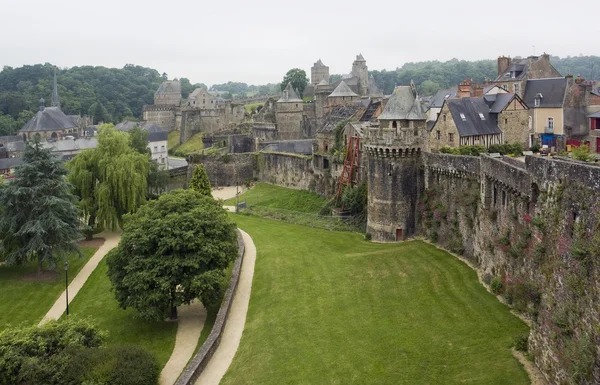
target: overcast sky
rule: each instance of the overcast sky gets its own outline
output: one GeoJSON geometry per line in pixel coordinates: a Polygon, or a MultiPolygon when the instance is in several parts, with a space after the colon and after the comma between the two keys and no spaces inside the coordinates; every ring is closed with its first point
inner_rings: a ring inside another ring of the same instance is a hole
{"type": "Polygon", "coordinates": [[[230,80],[256,84],[280,81],[287,70],[296,67],[304,69],[310,78],[310,66],[320,58],[330,69],[330,73],[348,73],[356,55],[362,52],[370,69],[393,69],[411,61],[462,59],[495,59],[498,55],[526,56],[546,52],[557,56],[600,55],[600,24],[597,20],[598,0],[525,0],[510,2],[488,2],[479,0],[379,1],[354,1],[212,0],[146,1],[116,0],[93,1],[83,0],[0,0],[0,66],[16,66],[49,62],[62,67],[97,65],[120,68],[128,63],[154,68],[172,78],[187,77],[192,83],[201,82],[209,85],[230,80]]]}

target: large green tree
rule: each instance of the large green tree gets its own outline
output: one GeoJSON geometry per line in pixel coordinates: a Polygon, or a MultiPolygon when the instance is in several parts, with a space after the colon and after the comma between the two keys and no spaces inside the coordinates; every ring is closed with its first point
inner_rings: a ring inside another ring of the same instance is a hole
{"type": "Polygon", "coordinates": [[[298,91],[300,99],[302,97],[305,89],[309,81],[305,71],[297,68],[293,68],[288,71],[284,77],[282,82],[280,86],[282,91],[284,90],[288,83],[291,83],[294,89],[298,91]]]}
{"type": "Polygon", "coordinates": [[[58,261],[67,253],[80,252],[76,243],[81,236],[80,213],[76,205],[78,199],[71,193],[72,189],[66,178],[67,170],[61,160],[52,155],[50,150],[43,148],[39,140],[32,143],[27,143],[23,156],[23,164],[15,169],[15,179],[10,183],[4,184],[0,190],[0,235],[2,248],[7,256],[7,262],[13,264],[21,264],[29,260],[37,260],[39,274],[45,262],[53,269],[58,261]]]}
{"type": "MultiPolygon", "coordinates": [[[[69,178],[75,189],[76,194],[81,198],[80,204],[83,214],[88,220],[89,230],[93,229],[96,224],[106,229],[115,230],[120,223],[124,214],[134,212],[146,201],[147,179],[149,171],[148,155],[140,153],[131,148],[128,134],[114,129],[113,125],[103,125],[99,127],[98,146],[94,149],[84,150],[66,165],[70,171],[69,178]]],[[[92,232],[88,231],[89,238],[92,232]]]]}
{"type": "Polygon", "coordinates": [[[150,151],[148,147],[148,131],[143,130],[137,125],[129,131],[129,144],[132,149],[141,154],[150,154],[150,151]]]}
{"type": "Polygon", "coordinates": [[[193,171],[191,180],[190,181],[189,188],[206,196],[212,197],[212,191],[210,182],[205,168],[203,164],[199,164],[195,166],[193,171]]]}
{"type": "Polygon", "coordinates": [[[199,298],[205,306],[213,305],[220,296],[225,280],[225,268],[236,258],[237,248],[235,226],[217,201],[192,190],[177,190],[161,195],[158,200],[150,201],[137,212],[125,217],[124,232],[118,247],[112,250],[107,257],[108,275],[112,283],[119,305],[123,308],[133,307],[138,310],[143,318],[160,320],[170,316],[171,320],[177,317],[177,306],[190,303],[194,298],[199,298]]]}

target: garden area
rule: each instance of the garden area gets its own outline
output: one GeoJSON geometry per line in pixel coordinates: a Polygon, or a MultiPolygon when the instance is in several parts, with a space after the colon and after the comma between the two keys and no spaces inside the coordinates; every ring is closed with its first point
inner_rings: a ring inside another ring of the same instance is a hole
{"type": "Polygon", "coordinates": [[[258,251],[251,297],[243,336],[234,360],[221,384],[279,384],[283,383],[328,384],[507,384],[529,384],[528,375],[510,351],[514,338],[529,332],[527,326],[481,286],[474,271],[453,256],[422,241],[414,241],[397,244],[377,244],[366,242],[361,234],[325,231],[243,215],[232,215],[239,227],[248,232],[255,242],[258,251]]]}

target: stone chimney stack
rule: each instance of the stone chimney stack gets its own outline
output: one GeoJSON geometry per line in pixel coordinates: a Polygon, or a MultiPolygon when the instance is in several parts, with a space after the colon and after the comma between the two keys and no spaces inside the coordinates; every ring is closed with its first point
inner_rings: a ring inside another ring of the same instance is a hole
{"type": "Polygon", "coordinates": [[[466,79],[458,85],[458,89],[457,96],[460,99],[468,97],[471,97],[471,91],[472,79],[466,79]]]}
{"type": "Polygon", "coordinates": [[[497,60],[498,66],[497,64],[498,70],[498,76],[500,76],[506,73],[511,64],[511,60],[510,57],[500,56],[497,60]]]}
{"type": "Polygon", "coordinates": [[[586,80],[580,75],[579,74],[575,80],[575,83],[577,84],[581,84],[586,80]]]}
{"type": "Polygon", "coordinates": [[[573,81],[573,76],[572,74],[568,74],[564,77],[567,79],[567,86],[572,86],[574,82],[573,81]]]}

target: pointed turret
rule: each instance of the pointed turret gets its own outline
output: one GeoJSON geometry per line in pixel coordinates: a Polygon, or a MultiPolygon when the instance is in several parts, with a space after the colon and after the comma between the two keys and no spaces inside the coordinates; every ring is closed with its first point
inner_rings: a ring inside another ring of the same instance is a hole
{"type": "Polygon", "coordinates": [[[53,90],[51,100],[51,107],[59,107],[60,109],[60,100],[58,92],[57,84],[57,80],[56,69],[55,67],[54,71],[53,90]]]}
{"type": "Polygon", "coordinates": [[[282,97],[278,100],[278,103],[283,102],[301,102],[301,100],[298,96],[291,83],[292,82],[289,82],[283,92],[283,93],[282,97]]]}

